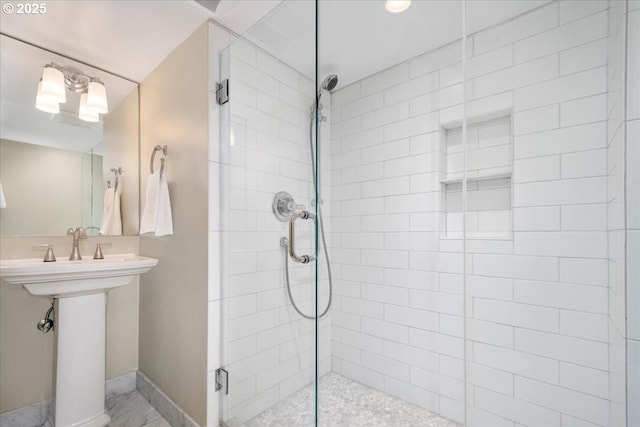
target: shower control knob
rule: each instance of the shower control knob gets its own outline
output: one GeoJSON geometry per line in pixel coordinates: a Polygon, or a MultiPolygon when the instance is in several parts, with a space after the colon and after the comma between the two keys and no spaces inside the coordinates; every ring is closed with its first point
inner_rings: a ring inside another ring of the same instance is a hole
{"type": "Polygon", "coordinates": [[[305,208],[304,205],[300,205],[295,203],[293,196],[289,193],[285,191],[282,191],[275,194],[272,203],[272,210],[275,216],[279,221],[283,222],[287,222],[296,209],[301,210],[305,208]]]}

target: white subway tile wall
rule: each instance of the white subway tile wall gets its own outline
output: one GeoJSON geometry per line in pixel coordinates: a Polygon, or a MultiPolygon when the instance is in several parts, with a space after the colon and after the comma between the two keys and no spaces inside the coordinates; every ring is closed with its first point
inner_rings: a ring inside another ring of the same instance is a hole
{"type": "MultiPolygon", "coordinates": [[[[554,2],[468,37],[473,52],[468,62],[468,114],[495,125],[493,129],[471,126],[468,135],[468,170],[513,172],[512,178],[469,182],[467,231],[507,240],[468,240],[467,246],[468,425],[608,425],[610,417],[608,300],[610,231],[607,221],[610,206],[607,125],[608,114],[607,1],[601,1],[554,2]],[[472,194],[482,187],[481,198],[472,194]]],[[[332,370],[459,421],[464,419],[463,307],[462,290],[462,241],[441,238],[441,223],[446,222],[447,231],[462,231],[462,215],[446,211],[461,210],[461,183],[449,183],[444,197],[440,182],[462,172],[461,135],[451,130],[460,126],[462,97],[461,46],[456,42],[333,92],[331,160],[333,263],[336,267],[335,304],[332,316],[332,370]]]]}
{"type": "MultiPolygon", "coordinates": [[[[243,41],[235,41],[223,55],[223,63],[227,64],[233,95],[228,105],[223,107],[231,123],[229,138],[222,141],[222,174],[216,174],[223,179],[223,196],[229,199],[222,213],[224,275],[222,290],[223,312],[223,362],[230,370],[230,393],[223,409],[223,418],[244,422],[312,382],[315,374],[315,328],[313,320],[302,319],[294,310],[287,296],[283,266],[284,251],[279,239],[287,235],[287,224],[277,220],[272,212],[272,199],[278,191],[288,191],[297,202],[313,212],[312,200],[315,196],[312,174],[309,143],[311,110],[314,103],[315,90],[313,82],[268,54],[243,41]]],[[[300,309],[309,314],[314,312],[314,270],[312,265],[302,266],[290,262],[291,292],[300,309]]],[[[331,212],[330,164],[331,130],[328,125],[321,125],[321,175],[323,208],[327,213],[331,212]]],[[[331,351],[331,315],[327,314],[319,324],[319,363],[321,375],[329,371],[331,351]]],[[[313,228],[310,222],[297,225],[296,247],[299,253],[313,253],[313,228]]],[[[323,255],[320,267],[320,305],[323,310],[328,298],[328,284],[323,255]]],[[[331,119],[331,105],[328,96],[321,113],[331,119]]],[[[331,215],[326,215],[324,221],[327,231],[331,229],[331,215]]],[[[357,172],[375,175],[377,171],[365,169],[357,172]]]]}

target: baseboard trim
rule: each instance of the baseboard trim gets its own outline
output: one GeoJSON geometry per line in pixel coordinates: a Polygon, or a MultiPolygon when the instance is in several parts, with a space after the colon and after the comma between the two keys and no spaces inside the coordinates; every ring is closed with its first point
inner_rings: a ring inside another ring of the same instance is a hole
{"type": "Polygon", "coordinates": [[[137,370],[137,390],[167,421],[173,427],[201,427],[197,423],[162,391],[157,385],[141,372],[137,370]]]}

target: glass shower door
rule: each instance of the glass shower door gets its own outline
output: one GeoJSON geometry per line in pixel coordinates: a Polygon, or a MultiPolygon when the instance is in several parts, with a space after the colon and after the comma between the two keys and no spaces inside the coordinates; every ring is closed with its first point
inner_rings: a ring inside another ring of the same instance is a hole
{"type": "MultiPolygon", "coordinates": [[[[228,426],[262,426],[283,425],[313,426],[315,422],[316,337],[316,306],[323,307],[329,298],[326,289],[316,305],[317,274],[316,227],[319,222],[315,188],[317,164],[315,158],[315,100],[316,94],[314,41],[315,10],[312,2],[284,2],[228,47],[222,54],[222,74],[229,79],[230,99],[222,108],[222,163],[223,282],[222,361],[229,374],[229,393],[221,398],[221,419],[228,426]]],[[[329,357],[320,355],[320,361],[329,357]]]]}

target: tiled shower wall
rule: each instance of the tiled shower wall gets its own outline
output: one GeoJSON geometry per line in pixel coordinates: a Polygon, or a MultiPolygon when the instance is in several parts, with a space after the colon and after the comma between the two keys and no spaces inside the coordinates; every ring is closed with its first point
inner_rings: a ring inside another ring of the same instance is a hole
{"type": "MultiPolygon", "coordinates": [[[[608,343],[607,160],[607,1],[556,1],[502,24],[472,35],[468,42],[468,112],[470,119],[508,116],[512,123],[513,173],[511,177],[513,234],[511,239],[467,240],[468,339],[467,390],[469,425],[605,425],[609,423],[608,343]]],[[[338,372],[459,421],[463,420],[464,372],[463,353],[462,240],[442,239],[442,138],[461,118],[462,82],[460,43],[454,43],[345,87],[333,93],[332,135],[333,257],[337,269],[332,330],[332,368],[338,372]]]]}
{"type": "MultiPolygon", "coordinates": [[[[302,208],[314,212],[314,191],[310,161],[309,132],[311,108],[315,101],[315,86],[313,81],[245,41],[235,41],[224,54],[222,70],[228,70],[232,97],[225,107],[231,123],[231,133],[223,148],[223,193],[227,192],[224,211],[223,226],[229,238],[223,238],[223,256],[224,346],[223,364],[230,368],[230,393],[223,406],[223,419],[243,421],[249,419],[313,381],[315,373],[315,321],[302,318],[295,312],[287,296],[283,263],[284,252],[279,240],[287,234],[287,224],[276,220],[272,211],[272,199],[277,192],[288,191],[302,208]]],[[[290,261],[289,266],[293,297],[303,312],[313,315],[315,272],[313,263],[303,266],[290,261]]],[[[330,314],[319,323],[319,371],[322,375],[330,370],[330,314]]],[[[298,220],[296,250],[299,255],[313,253],[314,234],[311,221],[298,220]]],[[[329,127],[322,124],[322,165],[328,177],[330,138],[329,127]]],[[[328,294],[325,265],[323,258],[320,269],[320,310],[324,308],[328,294]]],[[[331,197],[329,185],[323,185],[324,208],[329,210],[331,197]]],[[[330,105],[327,98],[323,114],[330,115],[330,105]]],[[[330,218],[326,217],[325,226],[330,228],[330,218]]]]}
{"type": "Polygon", "coordinates": [[[625,294],[625,167],[625,94],[624,90],[625,74],[626,2],[610,0],[607,50],[608,62],[608,144],[607,149],[608,165],[608,248],[610,256],[609,261],[609,292],[608,296],[609,316],[609,360],[610,404],[610,425],[625,425],[626,421],[625,401],[626,393],[625,359],[626,355],[625,294]]]}

